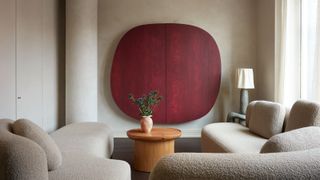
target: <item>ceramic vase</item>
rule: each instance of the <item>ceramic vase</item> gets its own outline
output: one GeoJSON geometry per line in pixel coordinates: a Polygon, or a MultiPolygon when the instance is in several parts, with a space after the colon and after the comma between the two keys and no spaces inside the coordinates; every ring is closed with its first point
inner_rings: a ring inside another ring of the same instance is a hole
{"type": "Polygon", "coordinates": [[[150,133],[152,129],[153,125],[153,121],[151,117],[153,116],[151,115],[147,116],[142,116],[142,119],[141,117],[140,122],[141,130],[146,133],[150,133]]]}

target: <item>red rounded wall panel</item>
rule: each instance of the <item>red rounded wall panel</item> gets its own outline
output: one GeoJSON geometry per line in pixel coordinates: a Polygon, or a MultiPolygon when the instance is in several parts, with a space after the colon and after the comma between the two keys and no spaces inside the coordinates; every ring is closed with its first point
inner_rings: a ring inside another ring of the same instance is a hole
{"type": "Polygon", "coordinates": [[[136,96],[140,96],[154,90],[158,90],[160,94],[164,97],[160,104],[154,108],[153,119],[155,123],[180,123],[198,119],[207,114],[212,108],[218,95],[220,85],[221,73],[221,63],[219,51],[217,45],[212,37],[205,31],[197,27],[181,24],[150,24],[136,27],[127,32],[122,38],[119,43],[114,56],[111,73],[111,91],[115,102],[122,111],[128,115],[136,119],[140,119],[139,116],[138,108],[128,100],[128,94],[132,93],[136,96]]]}

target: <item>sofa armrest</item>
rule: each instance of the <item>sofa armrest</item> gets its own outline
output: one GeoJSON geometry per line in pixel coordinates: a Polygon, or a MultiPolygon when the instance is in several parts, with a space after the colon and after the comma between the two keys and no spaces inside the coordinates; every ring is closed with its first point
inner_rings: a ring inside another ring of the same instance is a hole
{"type": "Polygon", "coordinates": [[[114,145],[113,140],[113,134],[111,130],[105,123],[97,122],[83,122],[81,123],[76,123],[67,125],[52,133],[51,135],[59,147],[62,152],[71,152],[69,151],[78,152],[85,152],[98,157],[106,158],[110,158],[113,152],[114,145]]]}
{"type": "Polygon", "coordinates": [[[0,137],[0,179],[3,180],[48,180],[48,168],[46,155],[43,149],[39,145],[32,141],[26,138],[15,135],[1,128],[0,137]]]}
{"type": "Polygon", "coordinates": [[[227,116],[227,122],[235,122],[235,119],[238,119],[239,121],[240,124],[241,122],[246,120],[246,115],[244,114],[242,114],[234,112],[229,112],[227,116]]]}
{"type": "Polygon", "coordinates": [[[151,173],[150,180],[159,180],[163,179],[170,180],[182,180],[195,179],[199,180],[212,179],[320,179],[320,149],[313,149],[306,151],[299,151],[284,153],[256,154],[231,153],[227,154],[214,153],[179,153],[167,156],[161,159],[151,173]]]}
{"type": "Polygon", "coordinates": [[[312,149],[316,148],[320,148],[320,127],[314,126],[308,126],[310,127],[306,127],[293,130],[278,134],[271,137],[262,147],[260,153],[284,152],[297,151],[312,149]]]}

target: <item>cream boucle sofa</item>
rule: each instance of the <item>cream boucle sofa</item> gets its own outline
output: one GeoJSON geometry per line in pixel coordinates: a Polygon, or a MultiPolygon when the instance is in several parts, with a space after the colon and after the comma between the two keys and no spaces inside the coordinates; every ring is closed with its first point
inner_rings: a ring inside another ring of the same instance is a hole
{"type": "Polygon", "coordinates": [[[31,140],[13,133],[12,126],[15,121],[2,119],[0,121],[0,179],[5,180],[88,180],[92,179],[97,180],[131,180],[131,174],[129,164],[123,161],[109,159],[113,150],[113,137],[109,127],[102,123],[81,123],[71,124],[64,127],[51,134],[52,138],[60,150],[62,155],[62,163],[56,170],[48,171],[46,152],[36,143],[31,140]]]}
{"type": "Polygon", "coordinates": [[[207,125],[202,129],[201,138],[202,152],[213,152],[217,153],[221,152],[230,153],[251,153],[258,153],[266,141],[272,136],[279,133],[283,132],[284,121],[286,116],[286,108],[282,105],[278,103],[271,102],[265,101],[253,101],[248,105],[246,119],[246,126],[236,123],[214,123],[207,125]]]}
{"type": "Polygon", "coordinates": [[[286,110],[281,104],[260,101],[251,103],[248,108],[247,115],[247,127],[242,126],[234,123],[216,123],[208,125],[202,129],[202,147],[205,152],[216,152],[214,153],[178,153],[162,158],[153,170],[150,176],[150,180],[157,180],[164,179],[169,180],[192,179],[298,179],[320,179],[320,126],[320,109],[320,105],[316,103],[305,101],[297,101],[292,108],[285,124],[286,110]],[[258,122],[260,127],[254,124],[258,122]]]}

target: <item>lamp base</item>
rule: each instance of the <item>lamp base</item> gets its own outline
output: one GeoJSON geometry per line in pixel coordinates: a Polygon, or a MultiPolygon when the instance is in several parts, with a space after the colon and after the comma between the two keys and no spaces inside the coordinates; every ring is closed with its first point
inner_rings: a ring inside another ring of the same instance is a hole
{"type": "Polygon", "coordinates": [[[246,116],[243,114],[238,113],[234,112],[229,112],[227,116],[227,122],[237,122],[234,120],[238,119],[239,123],[241,123],[246,120],[246,116]]]}
{"type": "Polygon", "coordinates": [[[246,89],[241,89],[240,94],[240,112],[241,114],[245,114],[246,112],[247,107],[248,105],[249,99],[248,90],[246,89]]]}

